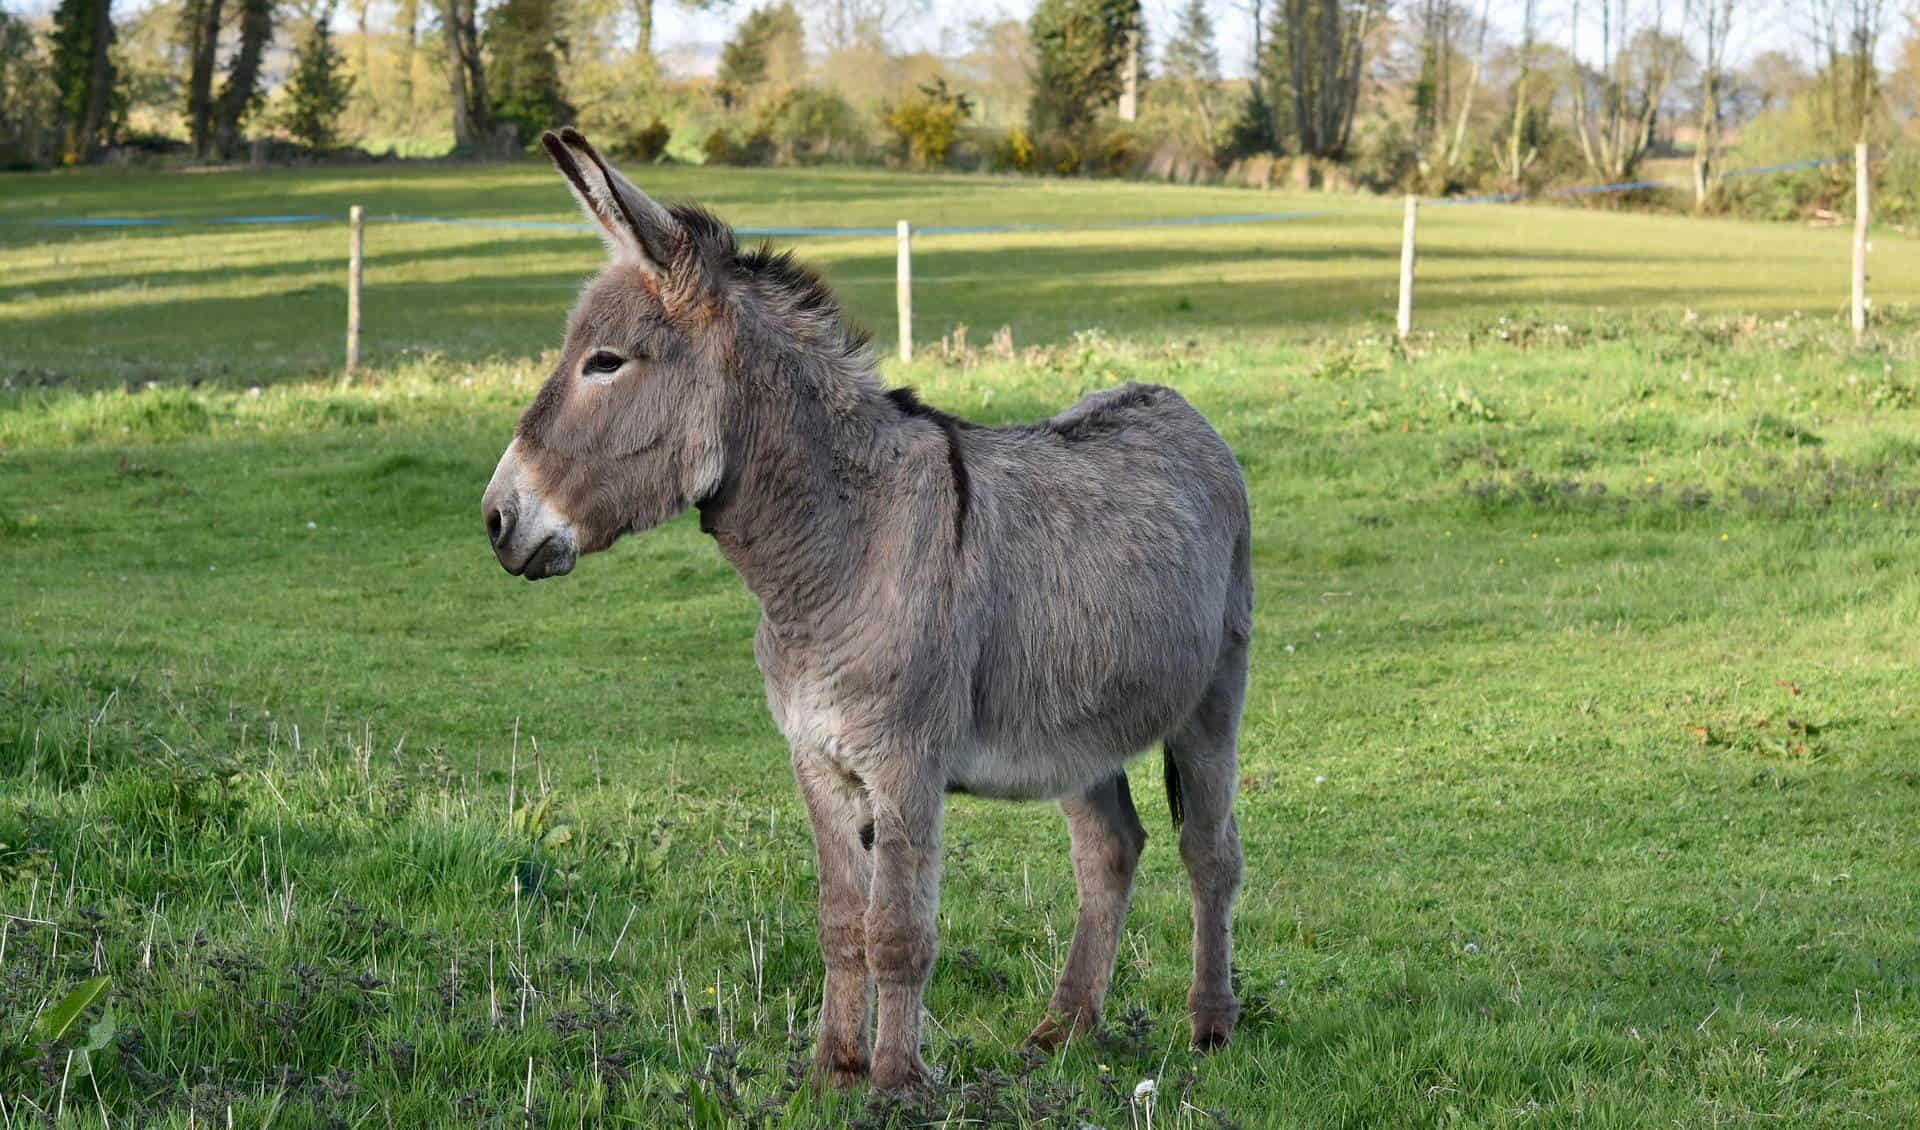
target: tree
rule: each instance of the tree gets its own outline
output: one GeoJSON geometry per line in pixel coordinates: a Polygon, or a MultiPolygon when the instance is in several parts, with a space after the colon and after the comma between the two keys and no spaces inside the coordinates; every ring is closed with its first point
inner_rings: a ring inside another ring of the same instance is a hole
{"type": "Polygon", "coordinates": [[[1277,88],[1274,102],[1283,116],[1290,109],[1293,133],[1301,153],[1335,159],[1344,157],[1351,137],[1368,35],[1384,11],[1384,0],[1281,0],[1275,13],[1265,69],[1269,84],[1277,88]]]}
{"type": "Polygon", "coordinates": [[[315,17],[296,48],[292,72],[288,81],[281,121],[291,135],[316,150],[329,149],[335,141],[338,116],[347,104],[354,78],[346,74],[344,58],[332,41],[330,26],[334,5],[330,1],[315,17]]]}
{"type": "Polygon", "coordinates": [[[62,0],[54,12],[51,41],[53,80],[58,93],[57,110],[62,132],[62,160],[70,165],[91,158],[111,129],[116,73],[110,51],[114,37],[110,0],[62,0]]]}
{"type": "Polygon", "coordinates": [[[488,13],[485,38],[492,65],[492,113],[496,121],[513,124],[520,142],[530,141],[538,132],[569,121],[575,113],[564,97],[557,53],[563,46],[559,41],[559,16],[556,0],[507,0],[488,13]]]}
{"type": "Polygon", "coordinates": [[[436,0],[448,50],[447,75],[456,150],[470,154],[488,149],[492,142],[491,119],[485,70],[477,28],[477,0],[436,0]]]}
{"type": "Polygon", "coordinates": [[[1124,88],[1124,69],[1142,27],[1140,0],[1040,0],[1028,25],[1038,65],[1029,113],[1035,133],[1060,131],[1073,136],[1091,125],[1100,109],[1114,102],[1124,88]]]}
{"type": "Polygon", "coordinates": [[[1210,147],[1214,142],[1216,127],[1214,102],[1220,77],[1220,66],[1213,24],[1204,0],[1189,0],[1180,15],[1174,37],[1168,44],[1162,62],[1163,79],[1176,89],[1184,102],[1191,107],[1199,119],[1204,143],[1210,147]]]}
{"type": "Polygon", "coordinates": [[[790,0],[778,4],[759,7],[747,15],[723,49],[717,73],[719,91],[723,104],[729,107],[744,103],[753,90],[770,82],[780,86],[793,86],[804,76],[805,64],[804,24],[790,0]]]}
{"type": "Polygon", "coordinates": [[[1686,20],[1694,28],[1701,49],[1700,58],[1699,131],[1692,167],[1696,210],[1703,210],[1718,179],[1716,174],[1727,49],[1737,8],[1737,0],[1686,0],[1686,20]]]}
{"type": "Polygon", "coordinates": [[[1465,155],[1466,130],[1480,76],[1488,23],[1488,0],[1484,0],[1478,21],[1455,0],[1420,0],[1420,68],[1414,91],[1415,144],[1421,171],[1447,182],[1465,155]],[[1467,60],[1464,90],[1456,99],[1457,74],[1463,61],[1456,40],[1478,27],[1478,36],[1471,58],[1467,60]]]}
{"type": "Polygon", "coordinates": [[[1684,44],[1661,29],[1663,10],[1656,4],[1644,20],[1636,20],[1627,0],[1598,0],[1601,39],[1600,70],[1589,70],[1578,60],[1578,39],[1581,27],[1582,0],[1574,0],[1571,24],[1570,81],[1574,107],[1573,122],[1585,162],[1593,174],[1606,181],[1629,181],[1651,146],[1658,115],[1668,89],[1687,54],[1684,44]]]}
{"type": "Polygon", "coordinates": [[[42,40],[25,20],[0,10],[0,168],[37,164],[45,160],[53,137],[49,128],[57,95],[51,80],[49,61],[42,51],[42,40]]]}
{"type": "Polygon", "coordinates": [[[1538,51],[1538,0],[1522,0],[1521,41],[1516,52],[1518,73],[1511,91],[1512,104],[1501,162],[1503,178],[1510,188],[1518,190],[1527,171],[1537,159],[1546,129],[1547,109],[1538,104],[1540,92],[1536,76],[1536,55],[1538,51]]]}
{"type": "Polygon", "coordinates": [[[212,108],[213,145],[220,153],[231,154],[238,148],[242,124],[250,113],[257,108],[261,99],[259,84],[262,57],[273,35],[273,0],[242,0],[240,15],[240,42],[230,64],[227,77],[212,108]]]}
{"type": "Polygon", "coordinates": [[[192,151],[196,158],[204,159],[210,154],[212,138],[213,79],[217,60],[217,49],[224,7],[223,0],[185,0],[180,13],[180,38],[188,57],[188,75],[184,109],[192,151]]]}
{"type": "Polygon", "coordinates": [[[1813,35],[1815,53],[1821,69],[1816,82],[1817,108],[1826,129],[1838,143],[1865,142],[1878,108],[1880,90],[1876,59],[1885,21],[1885,0],[1803,0],[1813,35]]]}

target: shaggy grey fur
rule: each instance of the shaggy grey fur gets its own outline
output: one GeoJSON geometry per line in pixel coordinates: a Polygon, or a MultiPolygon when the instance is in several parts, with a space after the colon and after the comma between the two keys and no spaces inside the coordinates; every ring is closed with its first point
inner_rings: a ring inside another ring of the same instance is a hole
{"type": "Polygon", "coordinates": [[[691,507],[762,605],[755,651],[813,826],[821,887],[820,936],[826,970],[816,1065],[824,1083],[903,1087],[925,1078],[919,1047],[923,990],[934,963],[943,799],[949,790],[1013,799],[1058,799],[1069,823],[1081,907],[1069,958],[1033,1042],[1046,1048],[1097,1023],[1145,834],[1128,795],[1125,763],[1162,742],[1194,899],[1194,982],[1188,1001],[1194,1043],[1212,1047],[1230,1036],[1239,1012],[1230,984],[1230,914],[1242,867],[1232,808],[1252,606],[1247,495],[1235,458],[1208,422],[1171,388],[1133,384],[1093,394],[1045,423],[1001,430],[971,426],[878,383],[873,360],[822,284],[784,257],[738,250],[727,228],[699,210],[655,205],[570,131],[545,141],[613,255],[573,312],[561,361],[519,426],[482,506],[501,564],[531,578],[569,571],[576,558],[691,507]]]}

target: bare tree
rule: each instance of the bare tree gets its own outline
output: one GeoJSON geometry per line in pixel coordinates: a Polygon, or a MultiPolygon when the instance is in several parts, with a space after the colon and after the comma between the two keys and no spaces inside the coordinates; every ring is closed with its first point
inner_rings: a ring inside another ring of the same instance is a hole
{"type": "Polygon", "coordinates": [[[1610,181],[1629,180],[1651,146],[1661,106],[1685,52],[1683,44],[1663,31],[1664,8],[1660,0],[1652,0],[1645,10],[1636,12],[1628,0],[1600,0],[1586,10],[1598,12],[1600,28],[1599,68],[1589,70],[1578,58],[1583,7],[1582,0],[1574,0],[1570,28],[1570,83],[1574,108],[1574,124],[1585,162],[1593,174],[1610,181]]]}
{"type": "Polygon", "coordinates": [[[1534,69],[1538,43],[1539,0],[1522,0],[1521,40],[1517,53],[1518,73],[1512,89],[1513,104],[1502,161],[1503,176],[1509,186],[1519,187],[1527,171],[1538,157],[1538,149],[1533,140],[1538,131],[1534,101],[1536,80],[1534,69]]]}
{"type": "Polygon", "coordinates": [[[468,152],[485,150],[491,143],[490,111],[477,24],[477,0],[438,0],[448,51],[447,71],[456,148],[468,152]]]}
{"type": "Polygon", "coordinates": [[[189,62],[185,110],[191,148],[196,159],[205,159],[209,154],[211,145],[213,82],[223,10],[223,0],[187,0],[181,11],[181,32],[189,62]]]}
{"type": "Polygon", "coordinates": [[[1490,0],[1483,0],[1477,21],[1458,0],[1420,0],[1420,72],[1415,88],[1415,131],[1422,175],[1447,177],[1464,157],[1467,126],[1480,77],[1488,25],[1490,0]],[[1455,99],[1457,73],[1464,59],[1456,41],[1469,33],[1477,36],[1472,53],[1466,60],[1464,91],[1455,99]]]}
{"type": "Polygon", "coordinates": [[[1350,139],[1368,35],[1384,11],[1383,0],[1279,0],[1270,50],[1276,57],[1274,71],[1283,82],[1292,108],[1295,133],[1300,151],[1317,157],[1344,157],[1350,139]]]}
{"type": "Polygon", "coordinates": [[[1696,210],[1703,210],[1718,181],[1717,166],[1728,46],[1740,0],[1686,0],[1685,16],[1688,24],[1695,30],[1700,48],[1701,80],[1699,102],[1699,132],[1692,168],[1696,210]]]}
{"type": "Polygon", "coordinates": [[[228,75],[212,108],[212,140],[214,148],[224,154],[230,154],[238,148],[242,124],[260,98],[260,74],[263,55],[273,36],[275,14],[273,0],[243,0],[240,10],[239,43],[229,65],[228,75]]]}
{"type": "Polygon", "coordinates": [[[1816,57],[1822,70],[1816,85],[1823,122],[1838,142],[1866,142],[1879,100],[1879,80],[1875,58],[1885,26],[1886,0],[1802,0],[1810,28],[1816,57]]]}

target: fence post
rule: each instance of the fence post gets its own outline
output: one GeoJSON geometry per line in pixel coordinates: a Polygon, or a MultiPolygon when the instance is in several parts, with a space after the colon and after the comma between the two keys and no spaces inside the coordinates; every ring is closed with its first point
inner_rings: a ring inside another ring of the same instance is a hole
{"type": "Polygon", "coordinates": [[[1854,161],[1856,168],[1856,210],[1853,246],[1851,294],[1851,322],[1854,335],[1857,339],[1863,336],[1866,328],[1866,263],[1868,247],[1870,172],[1868,145],[1863,141],[1856,144],[1854,161]]]}
{"type": "Polygon", "coordinates": [[[902,219],[897,224],[897,310],[899,330],[898,353],[900,361],[904,363],[911,360],[912,348],[912,310],[911,227],[909,221],[902,219]]]}
{"type": "Polygon", "coordinates": [[[351,380],[358,365],[361,315],[361,298],[363,267],[363,206],[353,205],[349,212],[350,239],[345,374],[345,380],[351,380]]]}
{"type": "Polygon", "coordinates": [[[1400,269],[1399,300],[1397,319],[1398,336],[1404,339],[1411,332],[1412,322],[1416,235],[1418,208],[1418,196],[1410,194],[1405,197],[1405,204],[1400,269]]]}

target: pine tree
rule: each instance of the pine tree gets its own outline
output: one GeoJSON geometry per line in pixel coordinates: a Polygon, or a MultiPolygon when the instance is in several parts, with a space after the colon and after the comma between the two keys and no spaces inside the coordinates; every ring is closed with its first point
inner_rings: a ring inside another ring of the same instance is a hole
{"type": "Polygon", "coordinates": [[[333,5],[329,3],[316,17],[296,48],[293,70],[287,84],[285,106],[280,116],[282,123],[291,135],[318,151],[330,148],[335,141],[338,116],[346,107],[354,79],[345,72],[345,59],[331,40],[330,23],[333,5]]]}
{"type": "Polygon", "coordinates": [[[1199,116],[1203,138],[1210,145],[1215,135],[1214,101],[1220,76],[1220,66],[1213,25],[1204,0],[1190,0],[1180,15],[1174,39],[1168,44],[1163,61],[1164,78],[1179,90],[1182,98],[1199,116]]]}
{"type": "Polygon", "coordinates": [[[1040,0],[1028,25],[1038,63],[1034,93],[1029,112],[1032,128],[1037,135],[1057,131],[1075,136],[1091,125],[1102,108],[1113,103],[1122,93],[1129,50],[1139,43],[1144,28],[1139,0],[1040,0]]]}
{"type": "Polygon", "coordinates": [[[564,97],[556,48],[559,44],[559,15],[555,0],[508,0],[488,13],[485,40],[491,58],[490,77],[494,120],[513,124],[521,142],[529,142],[543,131],[569,122],[575,113],[564,97]]]}
{"type": "Polygon", "coordinates": [[[58,95],[57,109],[61,125],[63,161],[70,164],[85,160],[96,150],[110,130],[117,76],[110,52],[114,36],[110,0],[61,0],[54,13],[51,39],[53,76],[58,95]]]}
{"type": "Polygon", "coordinates": [[[757,8],[748,14],[722,52],[717,75],[722,103],[729,107],[744,102],[754,89],[771,80],[789,83],[797,81],[804,68],[804,24],[794,5],[789,1],[757,8]]]}

